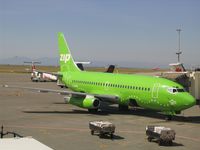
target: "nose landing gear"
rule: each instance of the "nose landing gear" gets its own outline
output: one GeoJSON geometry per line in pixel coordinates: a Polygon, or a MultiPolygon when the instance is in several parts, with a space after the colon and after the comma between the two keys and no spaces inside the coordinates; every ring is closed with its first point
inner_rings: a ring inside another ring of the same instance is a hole
{"type": "Polygon", "coordinates": [[[171,121],[172,119],[172,115],[166,115],[165,118],[166,121],[171,121]]]}

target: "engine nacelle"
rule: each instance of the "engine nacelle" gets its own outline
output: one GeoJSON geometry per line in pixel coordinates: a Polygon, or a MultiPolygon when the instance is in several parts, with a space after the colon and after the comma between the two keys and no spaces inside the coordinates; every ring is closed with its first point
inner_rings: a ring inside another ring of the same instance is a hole
{"type": "Polygon", "coordinates": [[[77,97],[64,97],[64,99],[65,103],[75,105],[82,108],[90,109],[94,109],[99,107],[100,106],[100,102],[99,99],[98,99],[93,96],[86,96],[85,98],[77,97]]]}

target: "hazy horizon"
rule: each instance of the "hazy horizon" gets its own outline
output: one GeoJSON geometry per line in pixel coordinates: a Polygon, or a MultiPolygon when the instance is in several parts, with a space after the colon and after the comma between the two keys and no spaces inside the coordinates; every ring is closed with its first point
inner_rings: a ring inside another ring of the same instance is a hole
{"type": "Polygon", "coordinates": [[[199,43],[200,37],[200,21],[199,17],[200,11],[200,1],[196,0],[175,0],[171,1],[165,0],[126,0],[122,1],[118,0],[84,0],[60,0],[56,1],[52,0],[41,1],[37,0],[33,1],[21,0],[16,1],[12,0],[0,0],[0,60],[17,56],[20,57],[27,57],[32,59],[37,58],[53,58],[58,57],[57,36],[57,32],[63,32],[67,40],[73,56],[75,60],[86,60],[108,62],[112,64],[120,64],[122,62],[136,63],[137,62],[153,64],[157,66],[177,62],[177,57],[175,54],[178,48],[178,36],[176,29],[181,27],[181,49],[183,53],[181,57],[181,61],[189,66],[194,65],[199,65],[200,47],[199,43]]]}
{"type": "MultiPolygon", "coordinates": [[[[110,65],[115,65],[116,67],[129,68],[147,68],[151,69],[155,68],[166,69],[170,69],[170,68],[169,64],[165,63],[161,63],[151,62],[128,61],[120,61],[116,62],[110,61],[106,61],[88,60],[83,60],[77,59],[74,61],[83,62],[89,62],[91,63],[83,66],[90,67],[107,67],[110,65]]],[[[37,65],[45,66],[59,66],[59,57],[54,57],[48,58],[50,57],[36,58],[32,59],[32,58],[25,57],[21,57],[15,56],[16,57],[6,58],[0,61],[0,65],[27,65],[27,64],[23,62],[28,61],[30,61],[28,62],[35,61],[41,62],[42,63],[37,65]]],[[[186,69],[193,69],[198,67],[199,69],[200,65],[190,65],[182,63],[186,69]]]]}

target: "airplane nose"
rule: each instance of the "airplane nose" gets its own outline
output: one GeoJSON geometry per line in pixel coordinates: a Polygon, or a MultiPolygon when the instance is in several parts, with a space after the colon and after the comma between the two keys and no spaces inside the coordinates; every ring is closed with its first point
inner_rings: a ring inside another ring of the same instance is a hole
{"type": "Polygon", "coordinates": [[[196,104],[196,100],[192,95],[188,94],[188,96],[187,96],[185,104],[188,108],[194,106],[196,104]]]}

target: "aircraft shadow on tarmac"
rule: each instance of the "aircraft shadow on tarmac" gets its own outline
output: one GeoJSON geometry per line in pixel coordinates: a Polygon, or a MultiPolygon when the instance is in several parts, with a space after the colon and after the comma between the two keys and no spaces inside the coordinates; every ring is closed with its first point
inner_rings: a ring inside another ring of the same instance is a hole
{"type": "MultiPolygon", "coordinates": [[[[108,115],[113,115],[117,114],[124,115],[132,115],[146,117],[158,119],[165,120],[165,116],[162,114],[161,113],[149,110],[145,110],[124,111],[120,111],[116,110],[115,112],[107,111],[109,110],[104,111],[104,110],[94,114],[87,112],[87,110],[80,110],[72,109],[74,110],[64,111],[54,111],[56,110],[48,111],[34,111],[36,110],[30,111],[22,111],[25,113],[30,113],[47,114],[82,114],[99,115],[103,115],[101,116],[108,115]]],[[[187,116],[189,117],[181,116],[174,116],[172,121],[182,122],[186,122],[200,124],[200,116],[187,116]]]]}
{"type": "MultiPolygon", "coordinates": [[[[38,110],[22,111],[25,113],[33,113],[50,114],[82,114],[99,115],[132,115],[145,117],[158,119],[165,120],[165,115],[157,111],[153,110],[143,109],[144,108],[131,109],[127,111],[119,111],[117,107],[115,106],[109,105],[111,106],[104,105],[99,112],[91,114],[86,110],[78,109],[74,109],[67,111],[58,111],[52,110],[46,111],[40,110],[36,111],[38,110]]],[[[173,116],[173,120],[172,121],[182,122],[186,122],[200,124],[200,116],[173,116]]],[[[55,103],[53,104],[66,104],[64,103],[59,102],[55,103]]]]}

